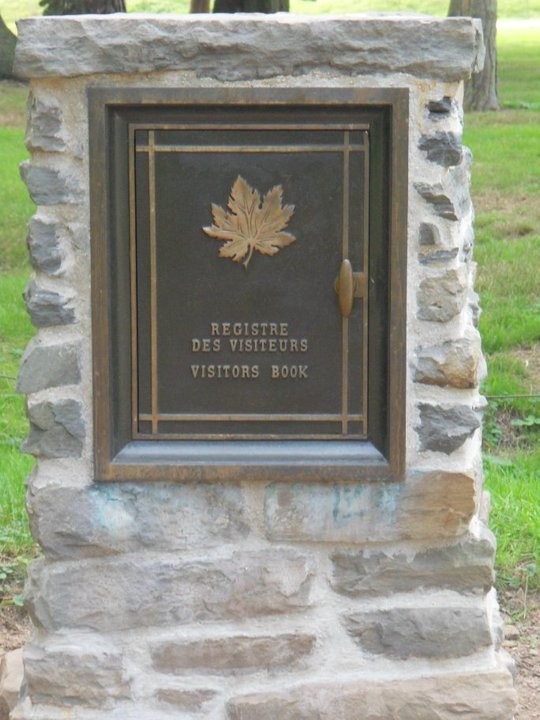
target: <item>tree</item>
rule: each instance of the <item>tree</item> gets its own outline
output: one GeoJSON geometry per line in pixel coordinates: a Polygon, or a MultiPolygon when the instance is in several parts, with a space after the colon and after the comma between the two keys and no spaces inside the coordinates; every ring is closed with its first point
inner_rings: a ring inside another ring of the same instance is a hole
{"type": "Polygon", "coordinates": [[[497,8],[497,0],[451,0],[448,15],[453,16],[469,16],[481,19],[483,27],[486,56],[484,68],[481,72],[475,74],[465,84],[464,106],[465,110],[479,111],[498,110],[499,106],[497,94],[496,30],[497,8]]]}
{"type": "Polygon", "coordinates": [[[210,9],[210,0],[191,0],[190,7],[190,13],[209,13],[210,9]]]}
{"type": "Polygon", "coordinates": [[[13,66],[16,39],[15,35],[11,32],[3,20],[0,13],[0,79],[7,78],[12,78],[13,74],[12,70],[13,66]]]}
{"type": "Polygon", "coordinates": [[[126,12],[125,0],[40,0],[40,6],[44,7],[43,15],[95,14],[107,14],[119,12],[126,12]]]}
{"type": "Polygon", "coordinates": [[[273,13],[282,11],[289,12],[289,0],[215,0],[213,12],[223,12],[227,13],[244,12],[252,12],[273,13]]]}

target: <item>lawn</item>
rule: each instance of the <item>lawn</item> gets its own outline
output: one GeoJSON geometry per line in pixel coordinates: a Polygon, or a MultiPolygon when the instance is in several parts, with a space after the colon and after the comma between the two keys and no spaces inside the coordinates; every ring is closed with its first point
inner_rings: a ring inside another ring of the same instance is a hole
{"type": "MultiPolygon", "coordinates": [[[[540,423],[540,290],[538,279],[540,256],[540,22],[525,24],[501,23],[499,33],[499,61],[500,95],[504,109],[496,113],[467,115],[465,141],[474,150],[473,193],[477,213],[475,257],[479,265],[477,283],[483,309],[480,325],[490,373],[483,388],[489,400],[485,426],[486,482],[494,500],[490,521],[499,538],[497,561],[500,584],[539,586],[538,557],[540,542],[540,452],[538,446],[540,423]]],[[[17,164],[25,157],[23,138],[25,87],[3,82],[0,87],[0,181],[2,189],[0,212],[0,554],[7,558],[26,556],[32,546],[23,508],[24,478],[32,466],[32,459],[20,455],[17,448],[26,432],[22,399],[15,393],[15,375],[25,345],[34,332],[24,312],[20,296],[29,273],[24,242],[26,224],[33,207],[18,176],[17,164]]],[[[331,5],[333,10],[426,9],[444,14],[447,2],[372,2],[292,0],[292,9],[318,13],[331,5]]],[[[17,13],[32,14],[38,5],[32,0],[4,0],[1,11],[7,20],[13,20],[17,13]]],[[[499,2],[501,16],[510,11],[517,16],[540,15],[540,0],[525,3],[499,2]]],[[[165,10],[172,8],[172,0],[131,0],[130,9],[165,10]]],[[[174,2],[175,11],[187,10],[187,2],[174,2]]]]}

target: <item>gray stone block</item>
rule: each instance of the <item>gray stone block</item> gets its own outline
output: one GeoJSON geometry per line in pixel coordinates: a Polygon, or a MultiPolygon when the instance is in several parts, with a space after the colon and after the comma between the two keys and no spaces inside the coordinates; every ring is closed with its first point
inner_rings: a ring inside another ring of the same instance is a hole
{"type": "Polygon", "coordinates": [[[72,636],[68,639],[46,641],[43,645],[28,645],[24,652],[25,676],[33,702],[64,706],[103,707],[111,707],[115,701],[131,697],[130,684],[123,670],[123,660],[121,652],[110,642],[87,635],[72,636]]]}
{"type": "Polygon", "coordinates": [[[426,404],[420,404],[420,423],[416,428],[420,441],[420,449],[449,454],[461,447],[466,440],[470,438],[481,425],[478,413],[466,405],[458,405],[448,408],[426,404]]]}
{"type": "Polygon", "coordinates": [[[35,216],[29,221],[27,243],[31,262],[34,269],[52,275],[59,273],[61,271],[64,260],[64,254],[60,240],[60,224],[53,222],[48,222],[35,216]]]}
{"type": "Polygon", "coordinates": [[[457,606],[447,606],[437,603],[436,607],[427,607],[417,608],[403,607],[381,610],[353,613],[344,617],[343,621],[348,633],[364,651],[394,659],[404,660],[412,657],[438,659],[460,657],[469,655],[491,645],[492,640],[485,607],[457,606]]]}
{"type": "Polygon", "coordinates": [[[480,538],[467,536],[458,543],[416,551],[412,554],[406,554],[401,551],[387,552],[383,551],[345,550],[335,551],[332,556],[333,572],[331,583],[334,590],[340,594],[351,597],[387,596],[394,593],[411,592],[425,588],[449,589],[464,593],[485,593],[492,587],[494,580],[493,566],[495,549],[495,541],[491,532],[486,528],[480,538]]]}
{"type": "Polygon", "coordinates": [[[73,307],[69,306],[73,299],[65,295],[53,291],[47,290],[39,286],[35,280],[31,280],[26,287],[24,294],[24,298],[31,321],[36,327],[46,327],[71,324],[75,322],[75,313],[73,307]]]}
{"type": "Polygon", "coordinates": [[[418,146],[420,150],[426,152],[428,160],[444,167],[448,167],[458,165],[462,159],[462,147],[461,138],[456,133],[450,132],[439,131],[431,135],[423,135],[420,139],[418,146]]]}
{"type": "Polygon", "coordinates": [[[208,547],[240,541],[249,533],[249,527],[245,514],[243,493],[238,485],[200,484],[132,483],[102,484],[84,488],[56,486],[28,492],[27,505],[33,535],[51,558],[74,558],[93,557],[147,549],[172,551],[208,547]]]}
{"type": "Polygon", "coordinates": [[[434,212],[439,216],[448,220],[457,221],[459,218],[458,210],[453,199],[449,195],[448,190],[440,183],[432,184],[416,182],[414,186],[417,191],[426,202],[433,206],[434,212]]]}
{"type": "Polygon", "coordinates": [[[419,243],[421,247],[431,247],[436,246],[440,244],[440,233],[439,229],[436,225],[429,223],[421,223],[419,230],[419,243]]]}
{"type": "Polygon", "coordinates": [[[26,159],[20,166],[21,176],[27,187],[31,198],[37,205],[78,204],[83,200],[83,191],[77,179],[72,175],[53,167],[37,165],[26,159]]]}
{"type": "Polygon", "coordinates": [[[82,403],[69,399],[56,402],[43,402],[28,406],[28,417],[30,421],[30,432],[21,449],[25,452],[44,458],[79,457],[82,451],[83,442],[85,435],[85,428],[82,416],[82,403]]]}
{"type": "Polygon", "coordinates": [[[442,119],[450,115],[453,108],[453,102],[451,97],[447,96],[444,96],[438,100],[432,100],[428,102],[427,109],[433,120],[442,119]]]}
{"type": "Polygon", "coordinates": [[[450,269],[434,277],[430,277],[421,281],[417,293],[418,310],[417,315],[419,319],[438,322],[447,322],[461,312],[467,300],[467,290],[468,274],[465,266],[461,266],[457,269],[450,269]]]}
{"type": "Polygon", "coordinates": [[[296,664],[312,651],[316,638],[312,635],[300,634],[281,634],[273,636],[236,636],[195,640],[191,641],[179,640],[164,641],[152,648],[153,668],[159,672],[179,675],[187,673],[235,674],[243,672],[255,672],[290,667],[296,664]]]}
{"type": "Polygon", "coordinates": [[[470,331],[465,337],[444,342],[440,345],[418,348],[414,365],[414,378],[416,382],[444,387],[449,386],[463,389],[476,387],[484,373],[485,366],[481,350],[480,337],[477,332],[470,331]]]}
{"type": "Polygon", "coordinates": [[[334,542],[367,543],[390,542],[408,539],[454,537],[464,533],[475,509],[473,477],[460,473],[447,473],[440,471],[409,476],[404,483],[276,483],[267,487],[265,494],[265,521],[267,537],[271,540],[298,542],[334,542]]]}
{"type": "Polygon", "coordinates": [[[200,712],[208,702],[212,700],[217,694],[215,690],[198,688],[199,689],[182,690],[171,688],[160,688],[155,692],[155,697],[158,702],[172,706],[177,710],[185,712],[200,712]]]}
{"type": "Polygon", "coordinates": [[[276,548],[267,551],[239,552],[217,559],[185,560],[175,555],[163,555],[151,553],[113,558],[34,564],[27,587],[27,605],[35,623],[45,629],[73,628],[90,629],[103,632],[145,627],[208,622],[222,620],[237,621],[301,611],[308,607],[313,568],[308,557],[287,549],[276,548]]]}
{"type": "Polygon", "coordinates": [[[437,250],[433,252],[422,254],[419,259],[421,263],[425,265],[440,264],[449,264],[456,258],[459,252],[459,248],[453,248],[449,250],[437,250]]]}
{"type": "Polygon", "coordinates": [[[35,150],[42,150],[48,152],[58,152],[64,150],[66,146],[62,133],[63,115],[61,107],[53,101],[47,103],[31,94],[28,103],[30,118],[29,117],[28,129],[25,140],[27,148],[32,151],[35,150]]]}
{"type": "Polygon", "coordinates": [[[17,391],[23,393],[30,393],[52,387],[57,387],[79,383],[81,379],[79,349],[78,345],[68,343],[55,345],[45,346],[39,343],[38,339],[33,339],[29,344],[23,356],[17,382],[17,391]]]}
{"type": "Polygon", "coordinates": [[[315,682],[278,689],[274,692],[261,692],[233,697],[227,705],[227,720],[454,720],[458,717],[473,720],[511,720],[515,708],[516,698],[510,673],[502,667],[488,670],[464,673],[440,673],[421,677],[413,676],[400,680],[394,678],[377,682],[370,678],[340,679],[333,683],[315,682]]]}
{"type": "Polygon", "coordinates": [[[450,81],[463,79],[482,68],[484,56],[481,23],[468,18],[450,18],[391,16],[363,16],[310,17],[279,14],[270,17],[233,15],[193,16],[184,17],[146,16],[142,19],[134,16],[78,16],[26,19],[19,22],[15,64],[15,72],[21,77],[81,76],[99,73],[140,73],[171,70],[195,71],[199,76],[233,80],[303,74],[311,70],[331,70],[348,74],[366,74],[398,72],[450,81]]]}

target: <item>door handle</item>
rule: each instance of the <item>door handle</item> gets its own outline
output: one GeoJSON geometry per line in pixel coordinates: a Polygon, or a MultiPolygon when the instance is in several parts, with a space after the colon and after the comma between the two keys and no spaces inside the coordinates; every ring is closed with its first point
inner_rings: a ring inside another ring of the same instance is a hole
{"type": "Polygon", "coordinates": [[[343,317],[347,318],[351,315],[353,306],[354,298],[359,298],[364,297],[366,290],[366,274],[362,272],[358,273],[353,272],[351,262],[347,258],[342,261],[338,277],[335,282],[334,286],[337,294],[341,313],[343,317]]]}

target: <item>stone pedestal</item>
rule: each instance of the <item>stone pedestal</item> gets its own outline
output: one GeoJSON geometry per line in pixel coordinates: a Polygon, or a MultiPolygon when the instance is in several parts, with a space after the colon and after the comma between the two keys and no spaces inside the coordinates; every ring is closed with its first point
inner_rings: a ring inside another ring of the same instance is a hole
{"type": "Polygon", "coordinates": [[[12,717],[17,720],[159,720],[202,717],[217,720],[381,720],[430,719],[512,720],[514,701],[510,664],[500,647],[501,627],[493,584],[494,538],[481,521],[482,477],[479,435],[483,402],[477,391],[484,369],[476,323],[478,308],[473,286],[473,213],[469,193],[470,152],[462,146],[462,81],[481,65],[483,49],[479,24],[466,18],[235,16],[128,16],[29,19],[20,22],[16,69],[31,84],[27,144],[32,156],[20,170],[38,210],[29,225],[28,245],[35,272],[26,291],[27,310],[38,330],[23,359],[18,388],[27,394],[31,429],[24,448],[38,459],[28,483],[28,507],[33,533],[44,553],[31,567],[25,598],[36,628],[24,652],[26,691],[12,717]],[[317,481],[261,480],[256,475],[226,482],[94,482],[91,285],[89,158],[87,89],[95,87],[159,88],[400,88],[409,93],[405,401],[407,405],[403,478],[317,481]]]}

